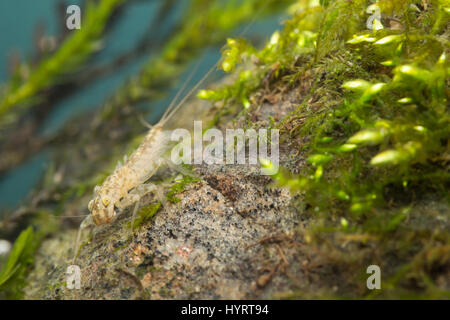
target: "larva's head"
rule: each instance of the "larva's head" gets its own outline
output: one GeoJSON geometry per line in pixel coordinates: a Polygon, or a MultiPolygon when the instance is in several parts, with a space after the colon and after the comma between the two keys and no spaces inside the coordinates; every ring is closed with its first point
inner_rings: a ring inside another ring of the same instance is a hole
{"type": "Polygon", "coordinates": [[[109,223],[113,220],[116,215],[114,208],[114,204],[108,196],[102,196],[98,195],[92,200],[88,203],[88,208],[92,215],[95,224],[98,225],[109,223]]]}

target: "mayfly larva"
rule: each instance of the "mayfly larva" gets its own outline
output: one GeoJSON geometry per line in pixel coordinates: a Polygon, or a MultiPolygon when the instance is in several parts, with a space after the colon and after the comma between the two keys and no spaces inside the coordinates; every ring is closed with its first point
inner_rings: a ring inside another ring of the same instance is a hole
{"type": "Polygon", "coordinates": [[[150,183],[144,183],[151,178],[162,164],[170,160],[165,160],[163,156],[170,147],[168,133],[163,130],[164,124],[170,119],[189,97],[198,88],[214,69],[215,64],[175,107],[176,101],[195,71],[195,68],[175,97],[160,120],[156,125],[152,126],[141,144],[128,159],[124,158],[124,164],[118,164],[112,174],[108,176],[102,185],[94,187],[94,198],[89,202],[88,207],[90,213],[82,222],[79,229],[76,242],[75,251],[78,249],[80,239],[81,231],[87,227],[94,224],[98,226],[112,222],[117,215],[116,208],[122,210],[135,203],[132,218],[132,222],[137,211],[141,197],[146,194],[152,192],[158,193],[155,185],[150,183]]]}
{"type": "MultiPolygon", "coordinates": [[[[135,203],[132,218],[132,224],[139,205],[140,198],[144,195],[153,191],[157,193],[157,187],[153,184],[145,182],[152,177],[161,165],[165,162],[171,164],[162,157],[170,147],[169,140],[169,135],[163,131],[164,124],[169,120],[186,101],[190,96],[206,79],[213,71],[217,64],[214,64],[202,78],[175,107],[175,103],[194,73],[196,68],[194,70],[180,89],[158,123],[151,128],[141,144],[129,159],[125,159],[123,166],[119,163],[114,171],[104,182],[101,186],[94,187],[94,198],[89,202],[88,206],[90,213],[83,221],[80,226],[77,237],[76,243],[74,261],[77,254],[81,231],[85,228],[93,224],[98,226],[112,222],[117,215],[115,208],[123,209],[135,203]]],[[[240,36],[247,32],[255,21],[257,14],[248,26],[241,32],[240,36]]],[[[267,2],[257,10],[260,12],[266,7],[267,2]]]]}

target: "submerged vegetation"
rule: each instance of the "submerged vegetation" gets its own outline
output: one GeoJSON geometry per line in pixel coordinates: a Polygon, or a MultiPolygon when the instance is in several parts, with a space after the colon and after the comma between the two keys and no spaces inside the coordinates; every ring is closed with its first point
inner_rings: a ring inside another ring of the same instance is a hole
{"type": "Polygon", "coordinates": [[[349,283],[361,288],[360,275],[364,274],[369,261],[377,262],[382,268],[387,283],[382,290],[375,293],[387,297],[400,297],[402,291],[412,298],[416,293],[427,298],[450,297],[448,292],[440,292],[435,281],[442,281],[439,276],[447,277],[450,264],[448,210],[444,214],[431,207],[424,211],[415,210],[416,203],[433,199],[448,203],[450,142],[449,83],[449,3],[444,1],[391,1],[376,3],[384,14],[383,28],[372,31],[366,27],[368,1],[323,1],[321,6],[314,1],[300,1],[293,18],[285,22],[283,31],[274,33],[264,49],[258,51],[242,39],[229,39],[223,54],[222,68],[229,73],[237,64],[244,62],[234,83],[218,90],[200,92],[199,97],[223,102],[224,107],[234,101],[251,112],[251,97],[264,81],[270,81],[273,87],[286,87],[293,91],[307,82],[309,86],[302,94],[302,101],[294,111],[275,125],[283,132],[285,141],[295,141],[307,164],[299,169],[300,174],[291,174],[287,168],[273,177],[279,186],[288,187],[295,194],[300,193],[306,202],[307,210],[316,220],[304,236],[305,241],[321,250],[340,271],[348,270],[349,283]]]}
{"type": "MultiPolygon", "coordinates": [[[[341,0],[329,1],[300,0],[296,1],[265,1],[264,13],[283,8],[288,4],[291,17],[285,21],[282,29],[272,34],[263,48],[256,48],[245,38],[228,38],[218,66],[234,80],[212,90],[200,90],[196,97],[214,102],[214,125],[224,119],[245,117],[248,126],[260,126],[252,117],[261,105],[268,102],[276,109],[280,100],[290,100],[295,105],[287,115],[266,119],[272,128],[280,129],[282,145],[285,151],[280,172],[272,176],[274,186],[290,189],[297,212],[308,215],[307,226],[296,231],[298,240],[323,259],[322,264],[331,266],[342,285],[338,293],[331,288],[325,292],[288,291],[275,296],[285,298],[325,297],[408,298],[450,298],[450,223],[449,170],[450,148],[449,77],[449,35],[450,3],[445,0],[381,0],[375,3],[382,14],[373,31],[367,28],[369,14],[367,8],[376,1],[358,0],[341,0]],[[372,264],[380,265],[383,275],[382,289],[370,292],[365,285],[366,267],[372,264]]],[[[129,116],[129,107],[157,97],[156,90],[167,87],[206,46],[223,42],[232,29],[253,18],[260,1],[214,1],[192,0],[177,31],[171,35],[157,55],[151,57],[138,74],[120,88],[96,114],[86,132],[79,128],[80,137],[75,141],[83,153],[103,143],[104,153],[92,156],[93,165],[79,169],[68,182],[55,179],[55,167],[51,167],[42,185],[46,192],[27,210],[41,222],[33,222],[35,232],[30,228],[22,232],[0,274],[0,288],[9,297],[19,297],[24,278],[40,240],[55,231],[40,221],[50,212],[58,216],[71,208],[83,206],[92,189],[110,173],[120,159],[141,141],[143,132],[129,116]],[[110,132],[119,122],[123,134],[110,142],[110,132]]],[[[115,8],[127,2],[103,0],[89,10],[87,17],[102,16],[101,22],[78,32],[32,72],[28,81],[11,84],[0,99],[0,117],[13,113],[19,102],[27,101],[27,105],[64,73],[77,71],[88,58],[115,8]],[[84,48],[76,61],[67,63],[72,51],[84,48]]],[[[186,177],[172,185],[166,196],[169,203],[179,203],[178,194],[201,179],[186,177]]],[[[160,202],[143,207],[139,212],[134,228],[149,221],[161,208],[160,202]]],[[[62,152],[54,163],[70,162],[70,156],[62,152]]],[[[63,137],[73,140],[73,135],[63,133],[63,137]]]]}
{"type": "Polygon", "coordinates": [[[0,286],[6,293],[5,295],[12,298],[20,297],[20,290],[24,285],[24,274],[29,266],[32,262],[32,256],[35,249],[34,236],[32,227],[30,226],[19,235],[11,252],[7,261],[0,272],[0,286]],[[7,285],[11,283],[15,284],[12,288],[7,285]]]}
{"type": "Polygon", "coordinates": [[[20,70],[32,68],[30,66],[24,65],[17,69],[17,74],[13,75],[0,101],[0,124],[4,123],[5,114],[13,107],[19,105],[23,106],[26,105],[30,106],[34,103],[26,100],[39,100],[39,93],[50,86],[55,84],[62,75],[72,74],[76,71],[80,69],[90,56],[101,48],[100,39],[103,34],[109,18],[124,0],[106,0],[97,3],[91,2],[87,2],[86,13],[86,20],[81,30],[75,33],[65,41],[55,53],[42,61],[37,68],[33,69],[27,79],[22,79],[20,75],[20,70]]]}

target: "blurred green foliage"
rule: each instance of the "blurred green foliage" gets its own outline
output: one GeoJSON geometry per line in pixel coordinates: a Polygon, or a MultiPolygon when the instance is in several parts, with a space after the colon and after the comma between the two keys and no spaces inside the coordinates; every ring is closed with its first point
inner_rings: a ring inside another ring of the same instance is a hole
{"type": "Polygon", "coordinates": [[[25,273],[32,262],[33,255],[36,245],[34,233],[32,227],[30,226],[19,235],[7,260],[0,272],[0,297],[17,298],[21,296],[20,290],[23,286],[25,273]],[[13,286],[10,286],[12,282],[13,286]]]}
{"type": "Polygon", "coordinates": [[[19,105],[32,106],[34,100],[38,99],[38,93],[61,80],[62,77],[79,70],[92,54],[101,48],[100,41],[109,18],[117,7],[125,1],[123,0],[103,0],[96,3],[92,1],[86,1],[85,17],[83,21],[82,28],[73,33],[58,49],[54,54],[44,59],[31,73],[28,79],[24,80],[17,76],[13,76],[7,85],[5,91],[0,98],[0,119],[2,119],[13,106],[19,105]]]}

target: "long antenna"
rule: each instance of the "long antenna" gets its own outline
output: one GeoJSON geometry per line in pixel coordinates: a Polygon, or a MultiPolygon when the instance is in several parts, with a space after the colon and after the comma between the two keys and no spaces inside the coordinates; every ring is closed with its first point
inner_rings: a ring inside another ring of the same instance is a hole
{"type": "Polygon", "coordinates": [[[217,65],[217,63],[215,63],[202,78],[183,98],[176,106],[166,117],[162,119],[161,123],[162,125],[166,123],[173,115],[186,101],[193,93],[195,91],[199,88],[208,77],[215,69],[217,65]]]}
{"type": "Polygon", "coordinates": [[[182,86],[178,91],[175,96],[172,100],[169,106],[164,113],[161,119],[165,119],[175,104],[181,94],[185,89],[188,83],[189,83],[193,76],[196,72],[197,71],[200,64],[200,61],[198,61],[195,66],[193,70],[190,73],[188,77],[184,82],[182,86]]]}
{"type": "Polygon", "coordinates": [[[81,218],[89,216],[91,214],[85,214],[81,215],[77,215],[63,216],[53,216],[55,215],[49,216],[56,219],[73,218],[81,218]]]}
{"type": "MultiPolygon", "coordinates": [[[[171,110],[175,102],[178,98],[181,93],[185,88],[187,84],[199,66],[199,61],[196,66],[187,79],[163,115],[161,119],[161,124],[164,125],[173,115],[186,101],[200,86],[208,77],[214,70],[220,60],[214,64],[202,78],[187,94],[176,106],[173,110],[171,110]]],[[[264,3],[257,11],[254,15],[252,20],[238,36],[241,37],[252,27],[256,20],[259,13],[263,11],[268,5],[268,1],[265,1],[264,3]]]]}
{"type": "Polygon", "coordinates": [[[263,5],[260,7],[259,8],[253,16],[252,20],[250,22],[238,36],[241,37],[246,33],[247,33],[249,29],[253,26],[256,21],[258,16],[268,5],[268,2],[270,1],[265,1],[263,5]]]}

